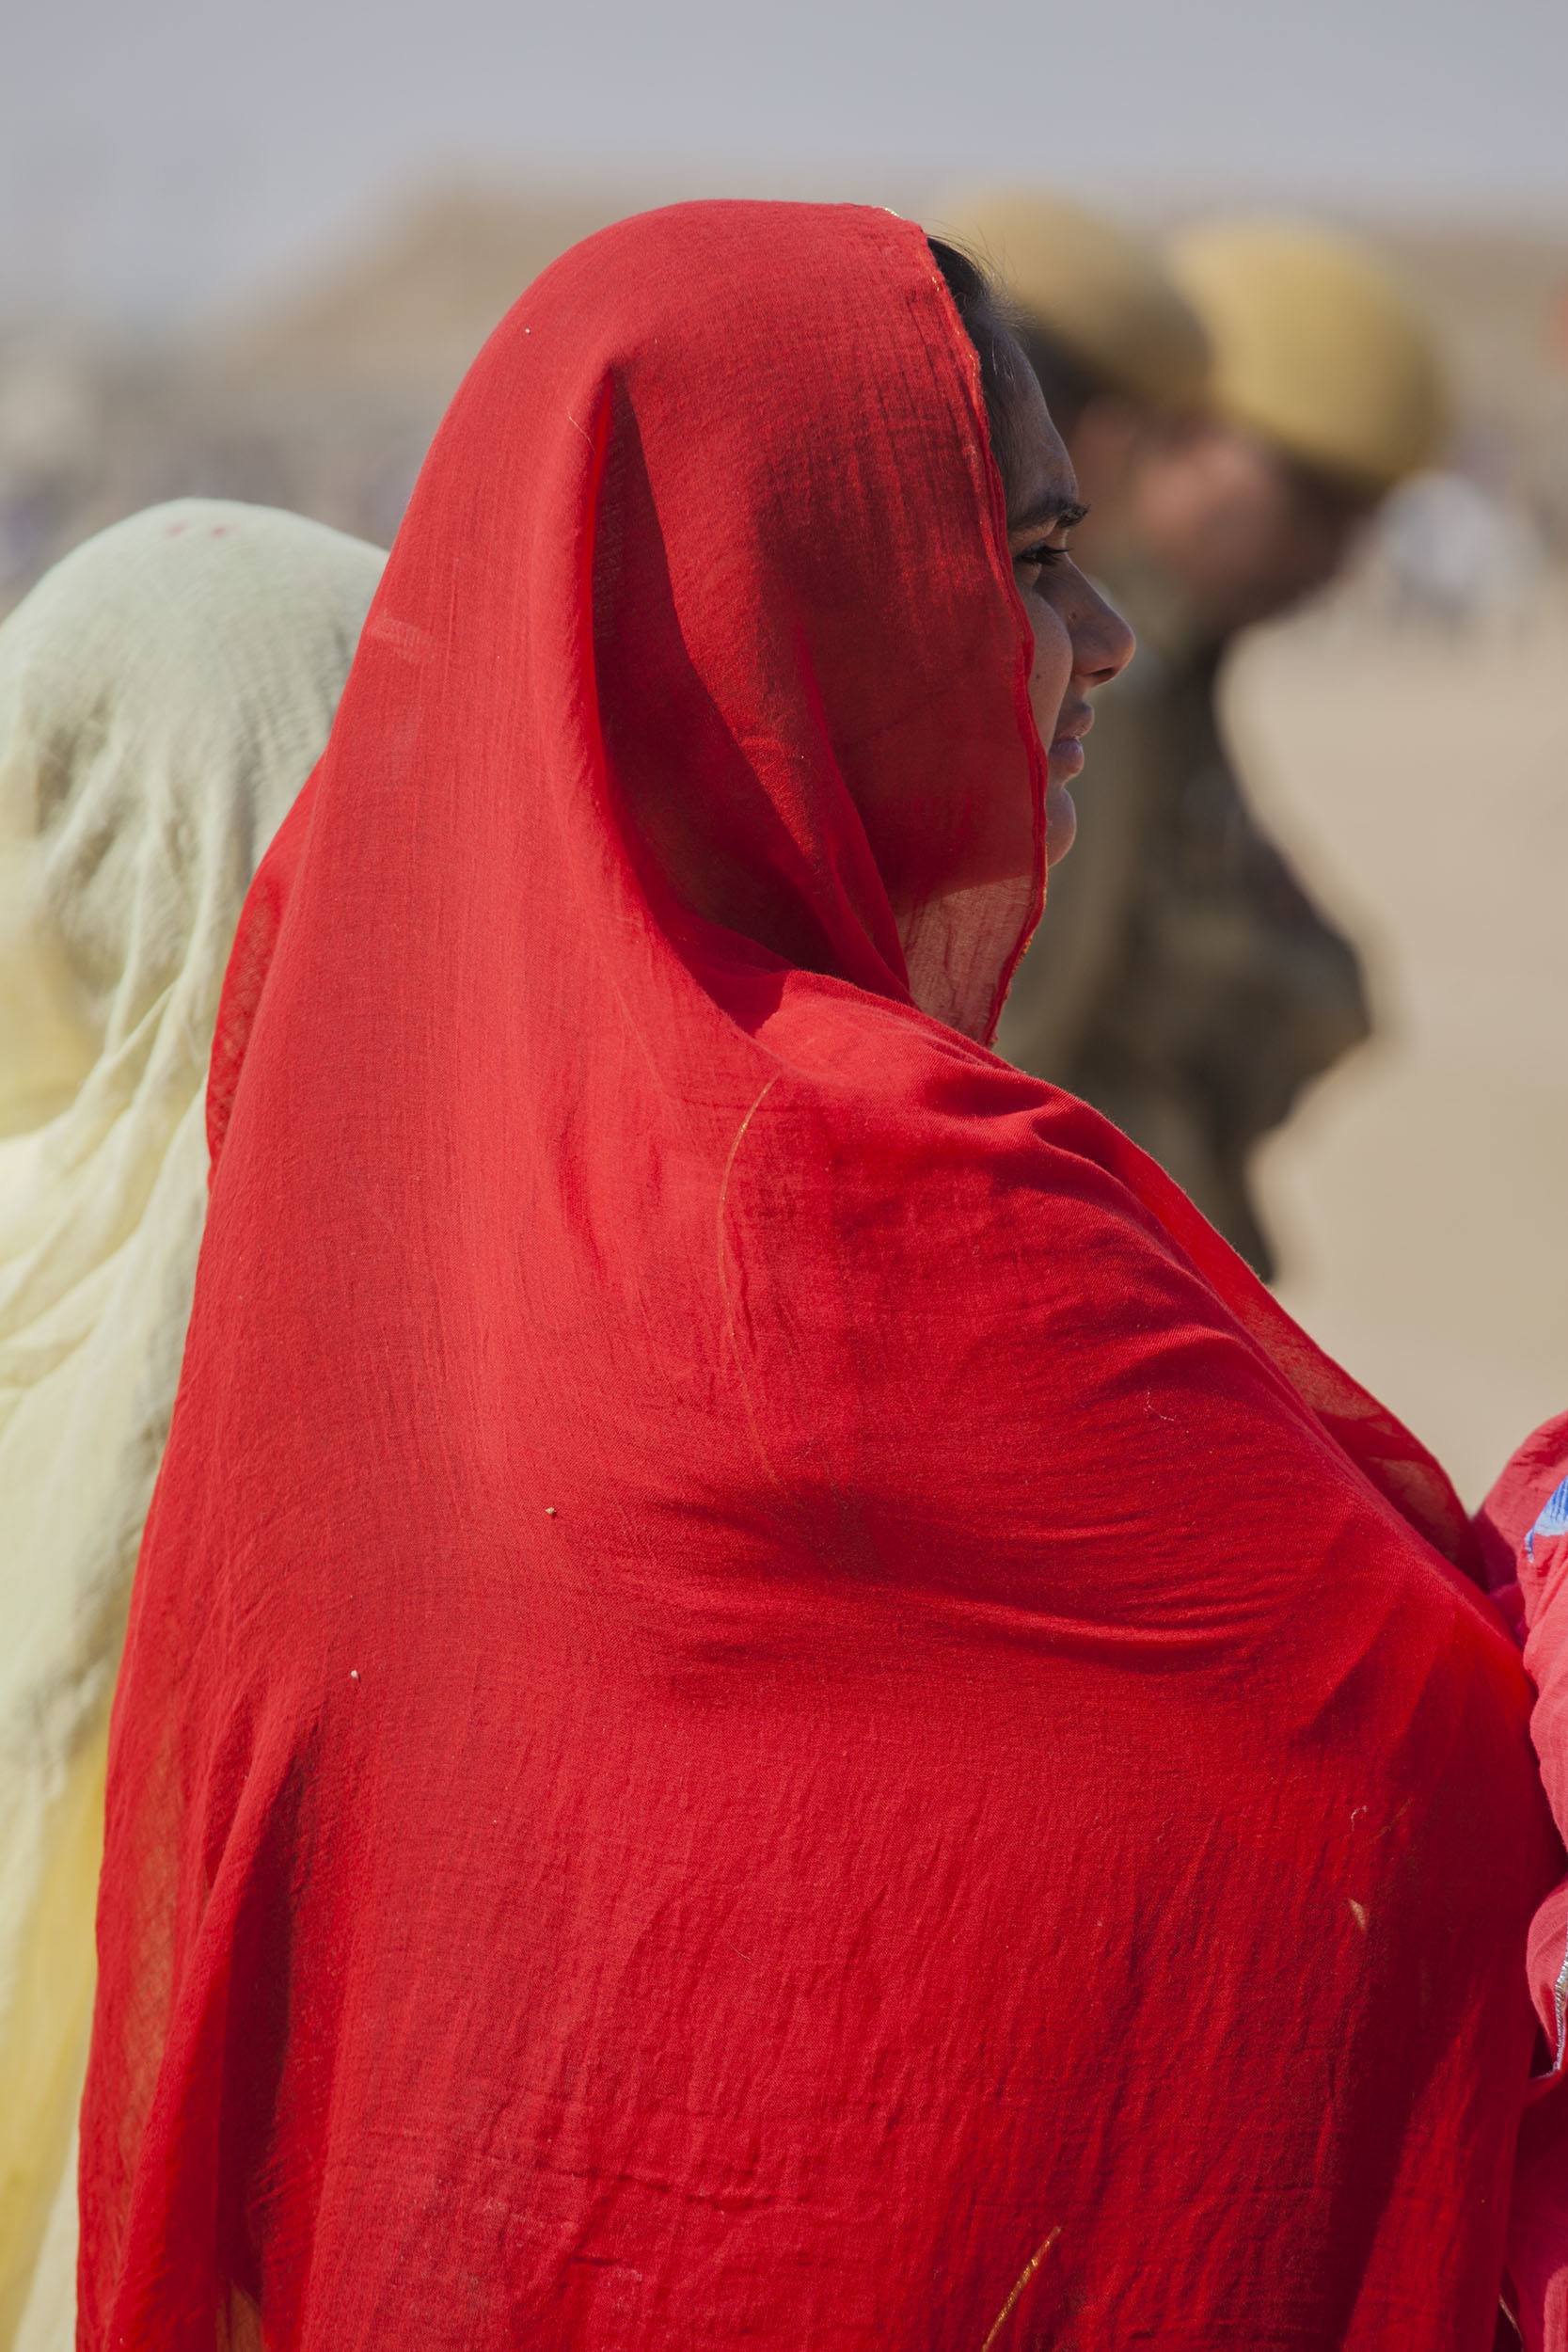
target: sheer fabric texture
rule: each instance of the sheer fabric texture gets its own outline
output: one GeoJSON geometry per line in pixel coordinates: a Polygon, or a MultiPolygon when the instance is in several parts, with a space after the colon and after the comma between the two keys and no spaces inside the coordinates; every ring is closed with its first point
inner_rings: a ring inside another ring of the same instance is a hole
{"type": "Polygon", "coordinates": [[[107,1717],[137,1545],[173,1404],[206,1197],[203,1090],[222,977],[242,900],[261,851],[320,752],[382,560],[372,548],[293,516],[225,503],[182,501],[115,526],[63,561],[0,628],[0,2346],[59,2352],[74,2336],[75,2185],[72,2140],[86,2059],[107,1717]]]}
{"type": "Polygon", "coordinates": [[[377,596],[326,753],[252,889],[227,988],[209,1101],[214,1187],[178,1408],[141,1564],[112,1743],[99,2001],[84,2137],[84,2347],[427,2352],[552,2344],[582,2352],[1017,2352],[1038,2345],[1482,2350],[1491,2344],[1536,2025],[1524,1971],[1529,1922],[1562,1866],[1528,1742],[1529,1689],[1453,1493],[1418,1444],[1309,1343],[1156,1168],[1086,1107],[1006,1067],[985,1044],[1042,895],[1042,767],[974,359],[917,228],[862,208],[705,204],[624,223],[546,271],[494,334],[438,434],[377,596]]]}

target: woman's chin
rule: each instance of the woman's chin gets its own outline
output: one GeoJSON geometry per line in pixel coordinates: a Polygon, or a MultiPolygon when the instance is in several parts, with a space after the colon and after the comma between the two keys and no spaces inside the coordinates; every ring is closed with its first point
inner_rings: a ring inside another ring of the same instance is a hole
{"type": "Polygon", "coordinates": [[[1074,800],[1065,785],[1048,782],[1046,797],[1046,851],[1048,866],[1058,863],[1071,850],[1077,828],[1077,814],[1074,800]]]}

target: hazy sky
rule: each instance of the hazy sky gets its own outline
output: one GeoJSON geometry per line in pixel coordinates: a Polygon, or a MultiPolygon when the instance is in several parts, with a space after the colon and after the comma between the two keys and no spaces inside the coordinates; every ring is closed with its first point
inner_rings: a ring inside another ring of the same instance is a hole
{"type": "Polygon", "coordinates": [[[1465,213],[1522,212],[1568,221],[1568,0],[52,0],[12,14],[0,92],[0,300],[50,300],[130,312],[207,307],[350,240],[392,199],[428,180],[562,167],[629,177],[651,166],[708,193],[728,175],[750,190],[771,175],[862,197],[950,173],[1048,178],[1111,199],[1144,189],[1258,192],[1465,213]]]}

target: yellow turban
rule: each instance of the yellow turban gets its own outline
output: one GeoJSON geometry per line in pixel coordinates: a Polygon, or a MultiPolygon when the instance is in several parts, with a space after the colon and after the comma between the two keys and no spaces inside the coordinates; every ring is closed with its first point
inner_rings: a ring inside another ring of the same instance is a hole
{"type": "Polygon", "coordinates": [[[1173,242],[1172,273],[1203,323],[1213,351],[1211,408],[1307,463],[1379,493],[1435,459],[1448,421],[1442,373],[1433,333],[1395,282],[1371,257],[1349,240],[1317,228],[1256,220],[1208,224],[1173,242]]]}

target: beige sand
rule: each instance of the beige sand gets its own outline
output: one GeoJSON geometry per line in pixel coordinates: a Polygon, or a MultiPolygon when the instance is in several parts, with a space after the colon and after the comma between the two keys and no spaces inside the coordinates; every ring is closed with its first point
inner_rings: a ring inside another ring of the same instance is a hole
{"type": "Polygon", "coordinates": [[[1260,1156],[1259,1185],[1288,1262],[1280,1295],[1334,1354],[1409,1421],[1474,1502],[1528,1428],[1568,1404],[1568,582],[1547,589],[1526,623],[1452,637],[1383,632],[1370,642],[1347,611],[1256,638],[1231,680],[1232,724],[1260,806],[1314,884],[1366,946],[1379,1037],[1320,1086],[1260,1156]]]}

